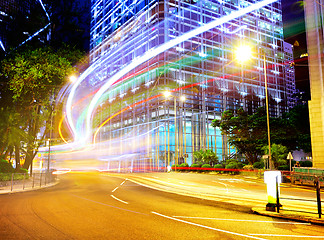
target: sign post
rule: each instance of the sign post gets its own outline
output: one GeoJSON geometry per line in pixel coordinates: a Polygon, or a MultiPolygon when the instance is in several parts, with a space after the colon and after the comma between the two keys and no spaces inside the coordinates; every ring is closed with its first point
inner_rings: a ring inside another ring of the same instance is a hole
{"type": "Polygon", "coordinates": [[[290,151],[287,156],[288,161],[289,159],[290,165],[290,173],[292,170],[292,166],[291,165],[293,158],[292,154],[290,151]]]}

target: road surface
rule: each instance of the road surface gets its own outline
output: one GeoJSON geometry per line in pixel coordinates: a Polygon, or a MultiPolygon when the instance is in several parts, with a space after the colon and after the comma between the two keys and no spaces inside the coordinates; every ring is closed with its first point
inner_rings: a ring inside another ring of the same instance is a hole
{"type": "MultiPolygon", "coordinates": [[[[231,203],[206,200],[154,190],[135,183],[121,176],[111,176],[106,174],[92,173],[70,173],[60,177],[60,183],[53,187],[36,191],[3,195],[0,196],[0,239],[101,239],[187,239],[308,239],[324,239],[324,227],[315,225],[271,218],[253,214],[248,206],[239,206],[231,203]]],[[[227,187],[227,192],[234,189],[227,187]]],[[[157,174],[156,178],[162,176],[157,174]]]]}

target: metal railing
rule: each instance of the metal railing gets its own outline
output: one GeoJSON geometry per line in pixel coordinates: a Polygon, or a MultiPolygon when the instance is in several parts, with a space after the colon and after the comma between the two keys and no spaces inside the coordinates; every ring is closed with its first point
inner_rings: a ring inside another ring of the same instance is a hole
{"type": "Polygon", "coordinates": [[[45,173],[39,172],[41,173],[33,173],[31,177],[28,173],[0,173],[0,190],[8,190],[12,191],[23,190],[32,188],[41,187],[52,183],[56,181],[56,176],[51,173],[45,173]]]}
{"type": "MultiPolygon", "coordinates": [[[[287,200],[295,201],[316,202],[317,204],[317,213],[319,217],[320,219],[322,214],[322,210],[321,203],[322,203],[321,198],[320,187],[321,189],[321,183],[320,178],[315,176],[314,178],[314,182],[313,183],[316,190],[316,200],[297,198],[287,198],[279,197],[279,195],[278,182],[276,185],[276,192],[277,197],[276,202],[277,202],[276,207],[277,207],[277,211],[279,214],[280,204],[280,199],[287,200]]],[[[315,214],[316,214],[315,212],[311,212],[315,214]]]]}

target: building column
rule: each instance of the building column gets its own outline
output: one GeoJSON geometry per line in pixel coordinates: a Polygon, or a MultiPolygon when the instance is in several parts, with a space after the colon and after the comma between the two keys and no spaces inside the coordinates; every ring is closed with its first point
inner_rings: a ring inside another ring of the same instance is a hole
{"type": "Polygon", "coordinates": [[[311,99],[309,102],[310,126],[312,150],[313,166],[317,168],[324,168],[324,118],[324,91],[323,66],[324,62],[323,55],[324,46],[323,35],[323,20],[324,6],[323,8],[324,0],[305,0],[305,15],[306,25],[309,66],[310,82],[311,99]]]}

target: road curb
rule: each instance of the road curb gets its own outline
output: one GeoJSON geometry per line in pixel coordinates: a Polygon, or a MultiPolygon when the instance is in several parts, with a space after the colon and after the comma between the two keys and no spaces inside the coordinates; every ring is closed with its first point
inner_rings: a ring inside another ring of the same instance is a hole
{"type": "Polygon", "coordinates": [[[6,189],[0,190],[0,195],[5,194],[10,194],[24,192],[34,191],[47,188],[55,186],[59,183],[59,180],[58,180],[53,183],[41,186],[39,186],[31,188],[19,189],[15,189],[12,191],[8,189],[8,190],[6,189]]]}
{"type": "Polygon", "coordinates": [[[280,212],[279,213],[270,211],[266,211],[265,208],[256,208],[256,207],[251,209],[253,213],[265,216],[274,217],[278,218],[291,220],[301,222],[311,223],[320,225],[324,225],[324,219],[313,217],[302,215],[300,213],[298,214],[293,212],[293,210],[284,210],[286,209],[280,210],[280,212]]]}

